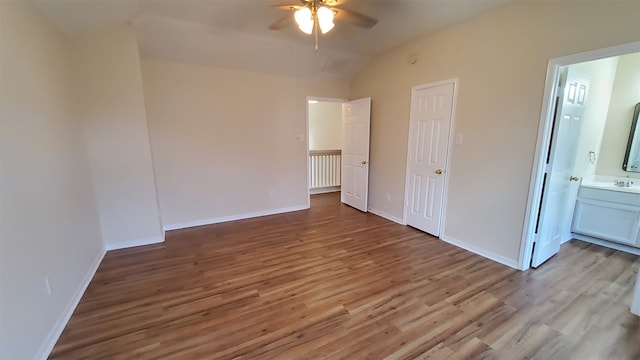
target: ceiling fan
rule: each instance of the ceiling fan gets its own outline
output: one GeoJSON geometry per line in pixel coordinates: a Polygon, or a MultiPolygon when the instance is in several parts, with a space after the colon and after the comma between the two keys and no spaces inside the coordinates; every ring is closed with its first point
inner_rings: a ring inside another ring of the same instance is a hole
{"type": "Polygon", "coordinates": [[[268,27],[272,30],[279,30],[289,25],[294,20],[302,32],[311,35],[315,35],[315,50],[318,51],[318,41],[319,33],[325,34],[335,27],[334,19],[342,19],[356,26],[364,28],[370,28],[377,24],[378,20],[363,14],[353,11],[345,9],[337,5],[338,0],[300,0],[301,5],[286,5],[278,7],[294,12],[292,17],[290,14],[273,23],[268,27]]]}

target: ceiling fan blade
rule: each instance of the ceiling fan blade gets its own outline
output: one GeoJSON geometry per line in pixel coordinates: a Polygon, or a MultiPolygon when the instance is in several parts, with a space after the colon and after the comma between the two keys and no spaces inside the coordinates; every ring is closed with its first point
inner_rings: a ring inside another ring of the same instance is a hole
{"type": "Polygon", "coordinates": [[[376,19],[360,13],[342,8],[338,6],[334,6],[331,8],[337,10],[336,18],[343,19],[357,26],[368,29],[371,28],[377,24],[378,20],[376,19]]]}
{"type": "Polygon", "coordinates": [[[293,18],[294,17],[290,14],[289,14],[276,21],[269,26],[269,29],[274,30],[280,30],[292,24],[293,18]]]}

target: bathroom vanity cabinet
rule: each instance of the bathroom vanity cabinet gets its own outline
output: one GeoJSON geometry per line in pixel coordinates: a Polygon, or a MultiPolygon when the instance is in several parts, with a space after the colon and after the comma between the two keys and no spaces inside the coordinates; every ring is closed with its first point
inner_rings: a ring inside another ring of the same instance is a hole
{"type": "Polygon", "coordinates": [[[602,184],[594,183],[580,186],[578,194],[572,227],[572,232],[636,247],[640,247],[640,193],[637,186],[629,188],[621,187],[619,188],[612,184],[602,184]]]}

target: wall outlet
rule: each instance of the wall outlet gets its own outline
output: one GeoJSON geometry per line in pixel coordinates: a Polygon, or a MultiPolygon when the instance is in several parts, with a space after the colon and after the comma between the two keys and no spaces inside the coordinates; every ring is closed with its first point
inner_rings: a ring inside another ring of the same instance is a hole
{"type": "Polygon", "coordinates": [[[52,294],[54,290],[54,285],[52,279],[50,275],[46,275],[45,278],[45,285],[46,291],[48,295],[52,295],[52,294]]]}
{"type": "Polygon", "coordinates": [[[391,200],[390,194],[388,193],[386,193],[386,202],[390,202],[391,200]]]}
{"type": "Polygon", "coordinates": [[[462,133],[458,133],[455,138],[455,143],[458,144],[463,144],[463,135],[462,133]]]}
{"type": "Polygon", "coordinates": [[[271,190],[270,193],[270,198],[274,198],[276,197],[276,193],[275,190],[271,190]]]}

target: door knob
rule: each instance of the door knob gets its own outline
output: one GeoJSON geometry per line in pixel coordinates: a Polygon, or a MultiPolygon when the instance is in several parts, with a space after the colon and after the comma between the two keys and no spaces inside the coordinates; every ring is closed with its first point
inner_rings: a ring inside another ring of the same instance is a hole
{"type": "Polygon", "coordinates": [[[366,159],[365,161],[364,159],[361,163],[362,165],[366,165],[367,163],[366,159]]]}
{"type": "Polygon", "coordinates": [[[435,173],[439,175],[443,173],[443,170],[442,169],[438,169],[434,171],[436,172],[435,173]]]}
{"type": "Polygon", "coordinates": [[[570,176],[569,180],[572,181],[578,181],[579,179],[579,177],[575,176],[570,176]]]}

